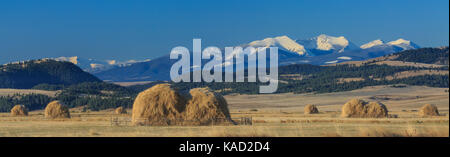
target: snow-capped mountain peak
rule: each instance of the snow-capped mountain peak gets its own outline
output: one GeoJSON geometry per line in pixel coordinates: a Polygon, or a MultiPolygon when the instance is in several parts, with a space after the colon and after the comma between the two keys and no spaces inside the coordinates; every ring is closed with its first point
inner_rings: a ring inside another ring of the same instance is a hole
{"type": "Polygon", "coordinates": [[[359,47],[362,49],[366,49],[376,46],[383,45],[384,43],[382,40],[378,39],[373,41],[372,41],[368,43],[364,44],[359,47]]]}
{"type": "Polygon", "coordinates": [[[297,42],[305,46],[306,49],[309,50],[313,51],[312,53],[319,51],[336,52],[340,53],[346,51],[344,50],[359,49],[359,48],[343,36],[336,37],[323,34],[319,35],[319,36],[304,40],[298,40],[297,42]]]}
{"type": "Polygon", "coordinates": [[[89,59],[81,58],[77,56],[74,56],[70,57],[64,57],[50,58],[57,61],[65,61],[70,62],[78,66],[84,70],[88,72],[94,73],[110,69],[114,67],[123,67],[128,66],[132,64],[142,62],[149,61],[149,59],[141,61],[133,60],[124,61],[110,60],[103,60],[89,59]]]}
{"type": "Polygon", "coordinates": [[[91,63],[90,66],[91,69],[100,69],[105,67],[105,65],[101,64],[99,64],[91,63]]]}
{"type": "Polygon", "coordinates": [[[408,40],[402,39],[404,38],[399,38],[399,39],[385,43],[382,41],[378,39],[365,44],[360,47],[362,49],[377,49],[381,51],[382,49],[386,49],[383,51],[391,51],[387,49],[393,49],[406,50],[420,48],[419,46],[412,42],[408,40]]]}
{"type": "Polygon", "coordinates": [[[288,51],[293,52],[294,52],[300,55],[304,55],[307,53],[306,50],[303,45],[301,45],[296,42],[287,36],[278,36],[280,37],[271,38],[267,38],[263,40],[254,41],[248,44],[249,46],[258,47],[273,47],[275,46],[288,51]]]}
{"type": "Polygon", "coordinates": [[[117,61],[115,60],[106,60],[109,65],[113,65],[117,64],[117,61]]]}
{"type": "Polygon", "coordinates": [[[399,38],[399,39],[392,41],[387,44],[391,45],[395,45],[404,44],[408,44],[408,46],[411,42],[408,40],[402,39],[404,38],[399,38]]]}
{"type": "Polygon", "coordinates": [[[339,51],[337,52],[343,52],[346,46],[347,47],[349,45],[349,41],[344,37],[343,36],[337,37],[330,36],[323,34],[318,36],[316,41],[317,47],[317,49],[327,51],[334,49],[339,51]]]}
{"type": "Polygon", "coordinates": [[[419,46],[412,42],[408,40],[402,39],[404,38],[400,38],[398,39],[387,43],[387,44],[392,46],[396,46],[402,48],[403,50],[407,50],[412,49],[420,48],[419,46]]]}
{"type": "Polygon", "coordinates": [[[76,65],[80,64],[79,63],[79,59],[78,56],[74,56],[70,57],[62,57],[54,58],[54,60],[59,61],[65,61],[70,62],[76,65]]]}

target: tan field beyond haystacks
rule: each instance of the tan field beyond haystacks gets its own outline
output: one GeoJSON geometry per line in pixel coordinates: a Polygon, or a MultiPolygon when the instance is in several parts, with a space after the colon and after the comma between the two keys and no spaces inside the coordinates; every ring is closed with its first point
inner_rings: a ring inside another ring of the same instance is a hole
{"type": "Polygon", "coordinates": [[[377,102],[366,102],[362,100],[358,99],[353,99],[343,105],[341,117],[349,117],[370,118],[379,118],[388,117],[388,111],[385,105],[377,102]]]}
{"type": "Polygon", "coordinates": [[[177,91],[171,88],[170,84],[158,84],[140,93],[137,97],[133,105],[132,114],[132,123],[135,125],[197,125],[222,124],[233,124],[229,112],[226,100],[221,96],[207,89],[203,88],[192,89],[189,96],[183,96],[177,91]]]}
{"type": "Polygon", "coordinates": [[[11,110],[11,116],[28,116],[28,109],[23,105],[15,105],[11,110]]]}
{"type": "Polygon", "coordinates": [[[119,107],[115,109],[115,114],[127,114],[126,108],[125,110],[123,107],[119,107]]]}
{"type": "Polygon", "coordinates": [[[58,118],[70,118],[70,115],[68,107],[63,104],[59,101],[53,101],[49,103],[45,109],[45,118],[53,118],[51,119],[58,118]]]}
{"type": "Polygon", "coordinates": [[[319,113],[319,112],[318,108],[314,105],[309,104],[305,106],[304,110],[304,114],[315,114],[319,113]]]}
{"type": "Polygon", "coordinates": [[[421,109],[420,109],[418,114],[421,116],[439,116],[439,112],[437,107],[434,105],[429,104],[425,104],[422,108],[421,106],[421,109]]]}
{"type": "Polygon", "coordinates": [[[213,92],[207,88],[196,88],[189,91],[190,96],[190,100],[188,102],[184,113],[185,123],[192,125],[200,125],[221,124],[231,124],[232,122],[228,108],[228,105],[226,101],[222,96],[218,94],[213,92]]]}

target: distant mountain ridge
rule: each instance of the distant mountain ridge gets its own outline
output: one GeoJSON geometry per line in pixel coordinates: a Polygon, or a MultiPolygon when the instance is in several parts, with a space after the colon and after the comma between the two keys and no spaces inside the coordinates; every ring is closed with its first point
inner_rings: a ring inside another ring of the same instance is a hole
{"type": "MultiPolygon", "coordinates": [[[[240,45],[243,47],[251,46],[256,47],[279,47],[279,66],[294,64],[307,64],[320,65],[331,64],[349,61],[359,61],[382,56],[405,50],[419,48],[419,46],[412,42],[401,38],[397,40],[386,43],[380,40],[359,46],[356,45],[343,36],[336,37],[323,34],[309,39],[299,40],[294,40],[287,36],[282,36],[253,41],[240,45]]],[[[168,54],[150,61],[137,63],[124,67],[114,67],[108,70],[95,73],[96,76],[103,80],[122,82],[147,81],[170,80],[169,74],[171,65],[177,61],[175,60],[170,60],[169,55],[168,54]]],[[[223,66],[233,66],[233,64],[224,63],[223,66]]],[[[227,58],[231,56],[223,56],[227,58]]]]}
{"type": "Polygon", "coordinates": [[[245,47],[249,46],[256,47],[267,47],[265,48],[272,47],[278,47],[287,51],[294,52],[298,54],[299,55],[308,55],[307,52],[307,51],[303,45],[301,45],[295,41],[286,36],[282,36],[278,37],[272,38],[267,38],[263,40],[254,41],[243,47],[245,47]]]}
{"type": "Polygon", "coordinates": [[[110,60],[103,60],[89,59],[81,58],[77,56],[74,56],[70,57],[65,57],[49,58],[58,61],[65,61],[70,62],[78,66],[83,69],[83,70],[94,74],[103,71],[111,69],[115,67],[125,67],[135,63],[150,61],[149,59],[141,61],[133,60],[124,61],[110,60]]]}
{"type": "Polygon", "coordinates": [[[340,53],[349,50],[353,50],[358,48],[358,47],[343,36],[336,37],[323,34],[309,39],[303,40],[297,40],[297,42],[303,45],[310,51],[316,54],[317,55],[323,54],[324,52],[333,53],[340,53]],[[322,51],[322,54],[317,52],[322,51]]]}
{"type": "Polygon", "coordinates": [[[421,47],[418,45],[408,40],[402,39],[404,38],[399,38],[399,39],[386,43],[383,41],[379,39],[372,41],[368,43],[364,44],[360,46],[361,49],[365,49],[378,47],[389,46],[394,46],[404,49],[402,50],[416,49],[421,47]]]}
{"type": "MultiPolygon", "coordinates": [[[[413,42],[401,38],[397,40],[391,41],[386,43],[379,39],[370,42],[359,46],[357,46],[349,40],[343,36],[336,37],[323,34],[316,37],[300,40],[294,40],[287,36],[282,36],[253,41],[240,46],[245,47],[249,46],[258,47],[279,47],[279,66],[295,64],[304,64],[321,65],[332,64],[350,61],[360,61],[387,55],[397,52],[419,48],[419,46],[413,42]]],[[[143,81],[170,80],[169,76],[171,66],[178,60],[171,60],[168,53],[163,56],[152,60],[138,61],[133,60],[121,62],[114,60],[104,60],[86,59],[75,56],[71,57],[64,57],[52,58],[53,60],[70,62],[78,66],[85,71],[95,75],[102,80],[118,82],[132,82],[143,81]]],[[[233,63],[223,63],[223,66],[233,66],[233,63]]],[[[231,56],[223,56],[228,59],[231,56]]]]}
{"type": "Polygon", "coordinates": [[[0,65],[0,88],[6,88],[29,89],[40,84],[70,85],[85,82],[102,82],[101,80],[91,74],[84,71],[82,69],[70,62],[65,62],[57,61],[49,59],[42,59],[38,60],[34,60],[8,64],[4,65],[0,65]]]}
{"type": "Polygon", "coordinates": [[[263,40],[257,40],[244,45],[244,47],[248,46],[259,47],[278,47],[282,50],[290,52],[296,53],[301,56],[317,56],[334,53],[341,53],[351,51],[363,51],[367,49],[376,49],[380,51],[393,50],[396,52],[403,50],[406,50],[420,48],[417,44],[408,40],[402,38],[386,43],[379,39],[370,42],[359,46],[353,43],[343,36],[336,37],[328,35],[322,34],[321,35],[308,39],[293,40],[287,36],[282,36],[271,38],[267,38],[263,40]]]}

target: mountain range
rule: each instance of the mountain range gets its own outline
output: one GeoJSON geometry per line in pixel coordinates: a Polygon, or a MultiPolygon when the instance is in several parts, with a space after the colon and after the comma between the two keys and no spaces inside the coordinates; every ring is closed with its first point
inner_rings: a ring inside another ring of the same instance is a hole
{"type": "Polygon", "coordinates": [[[94,74],[99,72],[104,71],[117,67],[124,67],[137,63],[150,61],[149,59],[141,61],[134,60],[122,61],[112,60],[114,59],[108,60],[103,60],[89,59],[81,58],[77,56],[73,56],[71,57],[67,57],[49,58],[58,61],[65,61],[70,62],[78,66],[82,69],[87,72],[89,72],[94,74]]]}
{"type": "MultiPolygon", "coordinates": [[[[321,65],[338,63],[348,61],[359,61],[382,56],[405,50],[420,48],[418,45],[412,42],[401,38],[393,41],[385,42],[379,39],[367,43],[359,46],[353,43],[343,36],[336,37],[323,34],[309,39],[302,39],[294,40],[287,36],[282,36],[253,41],[246,44],[238,45],[244,47],[252,46],[255,47],[279,47],[279,65],[302,64],[306,64],[321,65]]],[[[164,56],[147,61],[137,63],[129,64],[126,66],[117,66],[104,70],[93,73],[101,79],[104,80],[119,82],[145,81],[170,80],[169,74],[171,65],[177,61],[175,60],[170,60],[169,54],[164,55],[164,56]]],[[[233,66],[233,64],[229,64],[226,66],[233,66]]]]}
{"type": "MultiPolygon", "coordinates": [[[[279,76],[288,80],[293,79],[302,78],[312,72],[322,72],[318,76],[323,77],[331,81],[338,78],[343,78],[362,77],[366,79],[372,80],[371,84],[384,83],[408,83],[421,85],[425,83],[431,86],[448,87],[448,65],[449,47],[441,47],[439,48],[422,48],[402,51],[376,58],[360,61],[345,62],[323,66],[308,64],[295,64],[279,67],[279,76]],[[391,80],[395,78],[408,78],[407,80],[391,80]],[[389,80],[392,82],[383,82],[383,80],[389,80]],[[354,64],[359,66],[345,66],[354,64]],[[348,76],[341,76],[346,72],[348,76]],[[325,67],[335,67],[330,69],[325,67]],[[431,77],[427,75],[437,75],[431,77]],[[416,78],[409,78],[419,76],[416,78]]],[[[57,61],[54,59],[41,59],[37,60],[24,61],[0,65],[0,88],[9,88],[30,89],[30,88],[55,90],[60,89],[66,86],[87,82],[101,82],[103,81],[83,70],[72,62],[66,61],[57,61]]],[[[164,56],[148,62],[135,63],[128,66],[124,66],[116,69],[107,70],[109,77],[117,80],[122,79],[128,82],[133,82],[147,80],[165,80],[168,76],[168,70],[174,60],[167,62],[164,56]]],[[[235,88],[242,88],[237,85],[232,85],[228,84],[227,86],[235,86],[235,88]]],[[[215,86],[217,85],[224,86],[223,84],[210,84],[215,86]]],[[[285,53],[294,53],[281,50],[285,53]]],[[[337,52],[340,53],[349,53],[347,52],[337,52]]],[[[76,61],[74,57],[72,61],[76,61]]],[[[309,77],[313,79],[316,77],[309,77]]]]}

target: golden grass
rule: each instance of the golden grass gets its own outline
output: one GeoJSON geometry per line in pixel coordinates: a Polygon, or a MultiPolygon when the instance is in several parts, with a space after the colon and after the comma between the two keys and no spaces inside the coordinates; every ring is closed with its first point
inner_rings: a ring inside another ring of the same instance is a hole
{"type": "MultiPolygon", "coordinates": [[[[335,113],[324,113],[312,116],[306,116],[300,113],[296,114],[290,114],[286,117],[280,116],[286,114],[268,114],[257,112],[260,114],[254,114],[253,125],[249,126],[242,125],[232,126],[134,126],[128,125],[112,126],[110,122],[112,116],[117,116],[110,112],[75,113],[71,119],[59,119],[53,120],[45,119],[43,115],[32,111],[29,117],[11,117],[4,113],[0,113],[0,136],[25,137],[117,137],[448,137],[449,123],[448,116],[443,116],[431,118],[382,118],[378,119],[356,118],[348,118],[332,117],[335,113]],[[290,123],[282,123],[283,120],[290,123]]],[[[131,115],[119,115],[123,118],[129,118],[131,115]]],[[[416,114],[408,112],[404,114],[416,114]]],[[[247,116],[244,112],[241,116],[247,116]]]]}
{"type": "Polygon", "coordinates": [[[359,136],[362,137],[449,137],[449,128],[448,126],[438,127],[436,126],[428,128],[421,128],[414,126],[410,126],[404,129],[394,130],[389,130],[388,128],[376,127],[368,127],[360,128],[359,136]]]}
{"type": "Polygon", "coordinates": [[[116,115],[112,110],[80,112],[71,108],[71,119],[45,119],[42,110],[30,112],[28,117],[12,117],[7,113],[0,113],[0,137],[449,137],[449,114],[448,93],[443,92],[445,89],[422,87],[392,88],[384,86],[377,86],[354,91],[322,94],[301,94],[243,95],[225,96],[229,104],[232,119],[238,119],[245,117],[252,117],[254,125],[248,126],[241,125],[233,126],[131,126],[131,123],[117,126],[111,124],[111,117],[117,117],[121,119],[131,119],[131,114],[116,115]],[[393,97],[410,98],[412,99],[394,99],[382,102],[389,108],[389,114],[398,116],[394,118],[342,118],[340,111],[342,106],[350,96],[360,96],[366,99],[378,95],[393,97]],[[419,109],[425,103],[437,104],[441,116],[422,117],[417,114],[419,109]],[[317,104],[321,111],[319,114],[303,115],[304,105],[309,103],[317,104]]]}
{"type": "Polygon", "coordinates": [[[0,89],[0,96],[11,96],[15,94],[39,94],[46,95],[51,97],[55,97],[60,91],[48,91],[42,90],[24,89],[0,89]]]}

